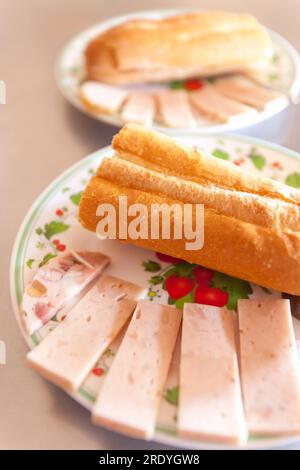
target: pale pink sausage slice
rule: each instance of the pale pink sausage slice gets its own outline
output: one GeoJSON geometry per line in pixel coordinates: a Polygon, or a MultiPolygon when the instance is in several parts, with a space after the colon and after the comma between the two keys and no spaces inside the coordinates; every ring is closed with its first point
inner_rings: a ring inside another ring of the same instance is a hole
{"type": "Polygon", "coordinates": [[[188,98],[187,92],[183,91],[164,90],[156,93],[156,96],[158,112],[157,118],[164,124],[169,127],[180,128],[191,128],[196,127],[197,123],[192,111],[188,98]]]}
{"type": "Polygon", "coordinates": [[[245,77],[238,75],[239,76],[228,77],[216,80],[213,84],[220,93],[230,98],[260,110],[268,109],[274,107],[286,104],[287,99],[283,94],[266,88],[255,83],[251,80],[245,77]]]}
{"type": "Polygon", "coordinates": [[[185,438],[197,439],[230,444],[239,444],[244,443],[247,437],[247,432],[243,410],[242,399],[239,377],[238,360],[236,351],[233,315],[229,310],[211,306],[187,303],[184,305],[180,367],[179,404],[177,428],[180,435],[185,438]]]}
{"type": "Polygon", "coordinates": [[[128,95],[128,91],[124,89],[96,82],[91,81],[87,81],[82,84],[79,92],[81,99],[86,106],[91,110],[96,112],[112,114],[118,111],[128,95]]]}
{"type": "Polygon", "coordinates": [[[155,112],[155,103],[154,98],[151,93],[143,92],[137,92],[135,93],[130,93],[124,105],[121,113],[122,119],[126,122],[135,122],[147,126],[151,126],[155,112]]]}
{"type": "Polygon", "coordinates": [[[241,378],[247,424],[250,432],[259,435],[284,435],[300,433],[300,387],[299,366],[290,310],[289,300],[277,298],[240,300],[238,306],[239,339],[240,349],[241,378]]]}
{"type": "Polygon", "coordinates": [[[153,437],[158,410],[180,325],[182,315],[181,311],[169,306],[161,305],[145,300],[139,301],[119,350],[115,358],[92,411],[92,419],[94,423],[106,426],[118,432],[124,432],[139,438],[149,439],[153,437]]]}
{"type": "Polygon", "coordinates": [[[108,257],[100,253],[84,251],[70,252],[62,256],[58,256],[49,261],[46,265],[40,268],[35,275],[32,280],[25,288],[22,300],[21,309],[21,320],[27,334],[31,335],[45,324],[55,315],[64,308],[77,296],[103,271],[110,261],[108,257]]]}
{"type": "Polygon", "coordinates": [[[212,85],[205,85],[202,89],[195,91],[189,93],[190,100],[193,106],[200,114],[212,119],[222,122],[231,122],[235,120],[239,120],[242,116],[249,116],[254,115],[257,111],[250,107],[224,96],[212,85]]]}
{"type": "Polygon", "coordinates": [[[92,288],[70,312],[64,320],[34,349],[27,356],[29,365],[57,385],[71,392],[77,390],[98,359],[113,341],[132,314],[138,299],[147,291],[139,286],[121,279],[110,276],[102,276],[92,288]]]}

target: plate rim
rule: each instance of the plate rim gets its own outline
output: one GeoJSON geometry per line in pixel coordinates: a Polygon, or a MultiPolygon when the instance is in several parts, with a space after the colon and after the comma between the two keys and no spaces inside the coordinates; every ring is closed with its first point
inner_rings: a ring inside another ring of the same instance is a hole
{"type": "MultiPolygon", "coordinates": [[[[91,112],[82,104],[77,100],[74,93],[68,93],[62,82],[61,73],[64,56],[74,42],[78,41],[83,36],[87,35],[92,30],[107,23],[118,23],[129,19],[146,15],[169,15],[199,11],[202,9],[186,8],[180,9],[164,9],[136,11],[121,15],[112,16],[92,25],[70,38],[62,49],[57,58],[54,65],[54,75],[57,86],[63,97],[78,110],[87,116],[96,120],[115,127],[120,127],[126,123],[108,114],[95,114],[91,112]]],[[[289,106],[289,97],[286,102],[276,110],[268,109],[259,113],[255,116],[248,118],[245,124],[242,119],[240,123],[227,123],[212,125],[207,127],[185,128],[171,128],[158,125],[151,126],[153,129],[173,136],[178,134],[192,136],[211,135],[226,132],[233,132],[253,126],[270,118],[280,113],[289,106]]],[[[277,42],[282,44],[287,51],[294,67],[294,80],[290,88],[289,94],[293,102],[300,99],[300,56],[296,48],[284,37],[279,33],[269,28],[265,27],[270,34],[275,38],[277,42]]]]}
{"type": "MultiPolygon", "coordinates": [[[[18,267],[19,260],[24,248],[25,239],[33,223],[33,219],[43,210],[43,204],[48,198],[56,186],[61,185],[63,181],[78,171],[81,167],[85,168],[96,156],[100,158],[111,152],[111,146],[107,145],[89,154],[73,164],[63,171],[47,185],[45,189],[36,197],[27,210],[18,230],[14,241],[9,264],[9,287],[13,313],[20,331],[28,347],[31,348],[32,344],[21,327],[19,312],[19,308],[16,284],[16,278],[19,274],[20,267],[18,267]]],[[[179,437],[168,434],[165,431],[157,429],[152,441],[176,447],[180,446],[184,448],[195,449],[241,449],[269,449],[292,444],[300,440],[300,436],[294,436],[278,438],[264,438],[260,443],[260,440],[249,442],[244,446],[223,446],[216,443],[207,443],[190,440],[186,440],[179,437]]],[[[291,149],[279,144],[266,141],[262,139],[254,137],[235,134],[229,134],[217,133],[212,135],[202,136],[199,138],[208,139],[220,139],[256,145],[266,149],[275,151],[300,162],[300,152],[291,149]]],[[[85,403],[76,396],[72,394],[67,394],[70,396],[82,406],[86,408],[85,403]]],[[[179,133],[178,137],[183,138],[179,133]]],[[[187,139],[191,136],[186,136],[187,139]]]]}

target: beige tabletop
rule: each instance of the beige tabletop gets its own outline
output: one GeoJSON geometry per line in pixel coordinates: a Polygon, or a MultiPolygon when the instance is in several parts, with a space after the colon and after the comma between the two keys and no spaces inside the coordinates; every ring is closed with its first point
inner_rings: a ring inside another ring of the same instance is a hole
{"type": "MultiPolygon", "coordinates": [[[[166,446],[129,439],[93,426],[90,422],[88,413],[64,393],[48,383],[26,367],[25,358],[27,348],[15,322],[10,301],[8,281],[9,260],[15,235],[28,208],[41,191],[57,176],[76,161],[103,146],[109,144],[115,129],[90,119],[74,109],[62,98],[55,84],[53,70],[55,59],[66,42],[83,29],[103,19],[131,11],[183,6],[183,1],[107,0],[1,0],[0,13],[0,80],[5,81],[7,89],[7,105],[0,105],[0,164],[1,214],[2,229],[0,237],[1,261],[1,303],[0,340],[5,341],[7,349],[7,364],[0,367],[0,449],[160,449],[166,446]]],[[[185,7],[194,6],[252,12],[265,24],[283,35],[300,50],[299,18],[300,14],[300,0],[277,2],[270,0],[202,0],[184,2],[185,7]]],[[[300,135],[299,131],[300,109],[294,106],[263,124],[247,129],[244,133],[270,140],[300,151],[300,135]]],[[[300,442],[289,448],[300,450],[300,442]]]]}

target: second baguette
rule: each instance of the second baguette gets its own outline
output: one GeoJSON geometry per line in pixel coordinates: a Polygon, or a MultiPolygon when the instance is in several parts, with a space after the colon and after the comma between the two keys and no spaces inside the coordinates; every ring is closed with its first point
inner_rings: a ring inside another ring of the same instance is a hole
{"type": "Polygon", "coordinates": [[[125,84],[143,82],[158,82],[177,79],[183,79],[195,76],[205,76],[234,71],[246,71],[250,69],[259,69],[265,65],[272,54],[272,42],[265,28],[251,15],[217,11],[201,11],[171,16],[157,20],[145,18],[136,19],[127,21],[105,31],[90,41],[85,51],[85,56],[87,76],[90,80],[97,80],[113,84],[125,84]]]}

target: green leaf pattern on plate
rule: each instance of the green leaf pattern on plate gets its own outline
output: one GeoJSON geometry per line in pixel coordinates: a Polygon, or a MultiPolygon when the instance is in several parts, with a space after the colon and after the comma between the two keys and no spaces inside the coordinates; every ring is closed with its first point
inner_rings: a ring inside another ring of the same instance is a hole
{"type": "Polygon", "coordinates": [[[212,151],[212,155],[218,158],[225,160],[229,160],[229,156],[228,152],[225,151],[218,148],[217,148],[212,151]]]}
{"type": "Polygon", "coordinates": [[[239,299],[248,299],[253,292],[251,286],[249,282],[232,277],[222,273],[216,272],[213,277],[212,282],[213,287],[219,288],[224,291],[228,292],[229,296],[229,301],[226,306],[231,310],[237,310],[237,303],[239,299]]]}
{"type": "Polygon", "coordinates": [[[82,193],[82,191],[79,192],[74,194],[73,193],[70,197],[70,199],[73,203],[73,204],[78,206],[79,205],[82,193]]]}
{"type": "Polygon", "coordinates": [[[56,221],[52,221],[47,224],[46,224],[43,232],[46,238],[49,240],[55,235],[59,234],[66,231],[69,227],[70,226],[64,223],[65,222],[56,221]]]}
{"type": "Polygon", "coordinates": [[[287,176],[285,181],[287,185],[291,186],[295,188],[300,188],[300,173],[296,172],[292,173],[287,176]]]}
{"type": "Polygon", "coordinates": [[[164,398],[169,404],[174,405],[178,405],[179,391],[179,387],[178,385],[167,389],[164,394],[164,398]]]}
{"type": "Polygon", "coordinates": [[[254,165],[258,170],[262,170],[264,167],[266,163],[266,160],[264,156],[260,154],[256,153],[251,153],[249,156],[250,159],[254,165]]]}

